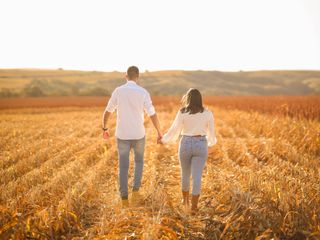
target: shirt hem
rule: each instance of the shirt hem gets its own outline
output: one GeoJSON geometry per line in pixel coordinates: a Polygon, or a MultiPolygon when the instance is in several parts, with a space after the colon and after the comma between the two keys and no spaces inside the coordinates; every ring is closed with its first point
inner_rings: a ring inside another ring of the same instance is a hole
{"type": "Polygon", "coordinates": [[[146,135],[142,136],[144,137],[136,138],[121,138],[117,136],[116,137],[117,139],[122,140],[140,140],[146,137],[146,135]]]}

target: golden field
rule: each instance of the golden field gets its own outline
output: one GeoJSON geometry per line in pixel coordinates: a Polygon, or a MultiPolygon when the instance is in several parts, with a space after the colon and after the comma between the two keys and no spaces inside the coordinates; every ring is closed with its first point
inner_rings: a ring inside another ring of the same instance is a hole
{"type": "MultiPolygon", "coordinates": [[[[146,119],[147,142],[145,153],[145,164],[141,196],[137,199],[130,198],[130,207],[122,207],[118,196],[117,181],[117,153],[114,136],[107,142],[102,139],[100,126],[103,106],[77,107],[8,108],[0,110],[0,176],[0,239],[64,239],[257,239],[320,239],[320,123],[317,117],[296,117],[271,111],[267,114],[251,110],[230,108],[208,101],[209,107],[214,113],[218,144],[211,148],[204,173],[199,215],[192,216],[182,208],[180,194],[180,171],[177,153],[178,143],[170,145],[157,145],[155,132],[150,121],[146,119]]],[[[156,100],[156,107],[163,131],[169,128],[179,107],[174,100],[156,100]]],[[[112,137],[115,126],[115,115],[111,119],[112,137]]],[[[319,105],[314,104],[310,111],[319,111],[319,105]]],[[[296,109],[297,115],[303,110],[296,109]]],[[[131,160],[131,178],[133,164],[131,160]]]]}

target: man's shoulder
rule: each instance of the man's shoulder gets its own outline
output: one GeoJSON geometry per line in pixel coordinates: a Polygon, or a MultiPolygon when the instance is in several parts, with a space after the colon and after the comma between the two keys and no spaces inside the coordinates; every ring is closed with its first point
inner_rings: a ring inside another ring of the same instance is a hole
{"type": "Polygon", "coordinates": [[[149,92],[147,91],[148,90],[143,87],[139,85],[137,85],[140,90],[147,94],[149,94],[149,92]]]}
{"type": "Polygon", "coordinates": [[[121,91],[121,90],[125,90],[125,91],[127,90],[138,91],[145,94],[148,94],[148,91],[146,89],[139,85],[130,85],[124,84],[122,85],[116,88],[121,91]]]}
{"type": "Polygon", "coordinates": [[[115,90],[125,88],[127,84],[123,84],[115,88],[115,90]]]}
{"type": "Polygon", "coordinates": [[[114,92],[118,92],[125,88],[125,84],[123,84],[119,86],[114,89],[114,92]]]}

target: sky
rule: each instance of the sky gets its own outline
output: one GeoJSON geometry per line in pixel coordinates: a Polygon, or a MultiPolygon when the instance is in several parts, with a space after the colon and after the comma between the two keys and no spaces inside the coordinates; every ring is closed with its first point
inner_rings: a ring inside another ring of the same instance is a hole
{"type": "Polygon", "coordinates": [[[0,68],[29,68],[97,70],[108,71],[125,71],[129,65],[136,65],[143,71],[179,69],[184,70],[215,70],[228,71],[273,69],[293,69],[320,70],[320,0],[171,0],[46,0],[0,0],[0,68]]]}

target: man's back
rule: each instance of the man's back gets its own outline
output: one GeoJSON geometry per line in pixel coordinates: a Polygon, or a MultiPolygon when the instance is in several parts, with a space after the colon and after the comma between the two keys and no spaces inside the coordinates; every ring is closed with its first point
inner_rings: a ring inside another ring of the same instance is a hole
{"type": "Polygon", "coordinates": [[[139,70],[135,65],[128,68],[126,76],[127,83],[115,89],[103,114],[102,126],[104,139],[108,140],[110,135],[106,126],[110,115],[117,109],[117,119],[116,136],[119,164],[119,191],[124,205],[128,205],[128,176],[130,151],[133,150],[134,154],[134,177],[132,187],[132,192],[137,192],[141,186],[144,158],[145,141],[144,114],[144,109],[149,116],[152,122],[157,131],[158,135],[157,141],[159,142],[162,136],[158,119],[149,94],[146,90],[137,84],[139,77],[139,70]]]}
{"type": "Polygon", "coordinates": [[[144,121],[144,109],[149,116],[155,114],[155,112],[149,93],[135,82],[128,80],[127,83],[115,89],[112,95],[106,108],[107,112],[112,112],[117,108],[117,120],[116,137],[120,139],[140,139],[145,136],[144,121]]]}

